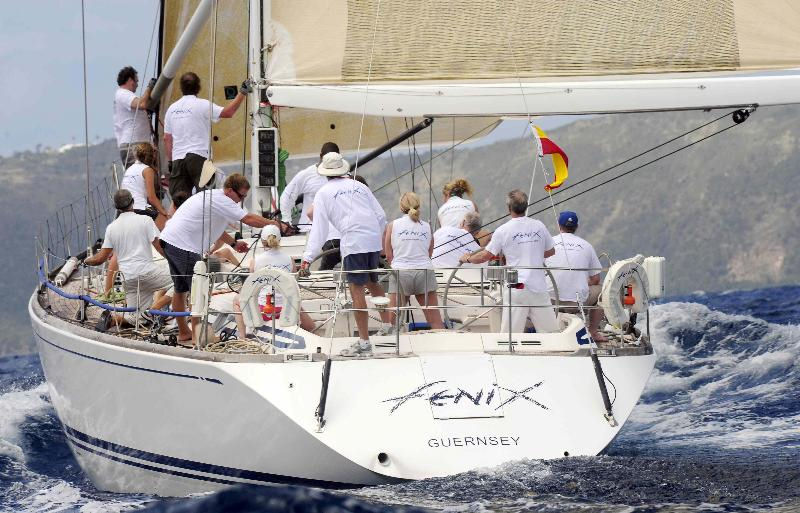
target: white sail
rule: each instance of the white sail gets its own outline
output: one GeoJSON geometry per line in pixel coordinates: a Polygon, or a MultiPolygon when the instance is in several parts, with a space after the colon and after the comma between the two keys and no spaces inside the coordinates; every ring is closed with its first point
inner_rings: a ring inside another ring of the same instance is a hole
{"type": "Polygon", "coordinates": [[[593,2],[550,0],[495,1],[451,0],[442,2],[370,0],[311,0],[300,4],[286,0],[271,1],[269,69],[270,101],[274,104],[386,116],[550,114],[710,108],[754,104],[768,105],[800,102],[800,12],[793,2],[768,0],[650,1],[636,0],[593,2]]]}

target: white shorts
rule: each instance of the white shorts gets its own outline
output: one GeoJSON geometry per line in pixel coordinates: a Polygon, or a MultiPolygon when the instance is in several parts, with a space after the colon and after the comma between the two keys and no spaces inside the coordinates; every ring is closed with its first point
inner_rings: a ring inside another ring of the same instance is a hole
{"type": "Polygon", "coordinates": [[[559,331],[556,315],[548,292],[535,292],[525,289],[507,289],[504,295],[504,306],[502,310],[501,325],[500,333],[509,331],[509,310],[509,291],[511,295],[511,322],[512,332],[517,333],[524,332],[527,320],[529,317],[538,333],[547,333],[559,331]]]}

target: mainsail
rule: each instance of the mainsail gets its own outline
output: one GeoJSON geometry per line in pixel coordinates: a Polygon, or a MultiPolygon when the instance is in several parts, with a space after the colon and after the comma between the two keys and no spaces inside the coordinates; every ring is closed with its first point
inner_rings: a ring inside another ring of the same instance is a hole
{"type": "Polygon", "coordinates": [[[384,116],[552,114],[706,108],[737,105],[794,103],[800,100],[800,10],[791,0],[607,0],[600,2],[573,0],[452,0],[434,1],[348,0],[272,0],[268,40],[272,42],[269,58],[270,101],[277,105],[308,107],[384,116]]]}
{"type": "MultiPolygon", "coordinates": [[[[284,108],[274,110],[272,120],[280,129],[281,146],[294,157],[317,155],[322,142],[334,141],[346,152],[361,148],[362,152],[380,145],[420,120],[369,116],[364,119],[364,128],[361,132],[362,115],[312,109],[284,108]]],[[[225,105],[224,86],[238,86],[248,75],[248,52],[249,2],[245,0],[217,1],[217,8],[185,57],[176,77],[187,71],[194,71],[201,77],[203,88],[199,96],[207,98],[211,83],[211,60],[214,55],[214,81],[213,102],[225,105]],[[212,39],[212,27],[216,29],[212,39]]],[[[250,126],[247,109],[241,108],[232,119],[222,120],[212,126],[213,159],[218,163],[240,162],[250,158],[250,126]]],[[[168,0],[164,3],[163,54],[166,60],[199,4],[199,0],[168,0]]],[[[500,122],[495,116],[448,123],[440,123],[433,127],[433,143],[440,144],[485,136],[500,122]]],[[[170,85],[160,105],[162,119],[167,107],[181,96],[177,78],[170,85]]],[[[423,137],[424,144],[428,144],[431,136],[427,134],[423,137]]],[[[296,6],[301,9],[303,2],[297,2],[296,6]]]]}

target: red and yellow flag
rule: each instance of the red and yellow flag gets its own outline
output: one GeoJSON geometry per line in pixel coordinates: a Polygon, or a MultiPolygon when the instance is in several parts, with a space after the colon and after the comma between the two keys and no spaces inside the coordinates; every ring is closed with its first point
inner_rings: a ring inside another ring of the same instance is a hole
{"type": "Polygon", "coordinates": [[[547,191],[560,187],[564,181],[568,178],[568,158],[565,152],[556,144],[552,141],[542,129],[535,125],[531,124],[532,133],[537,144],[538,155],[541,157],[548,154],[552,156],[555,173],[554,181],[543,188],[547,191]]]}

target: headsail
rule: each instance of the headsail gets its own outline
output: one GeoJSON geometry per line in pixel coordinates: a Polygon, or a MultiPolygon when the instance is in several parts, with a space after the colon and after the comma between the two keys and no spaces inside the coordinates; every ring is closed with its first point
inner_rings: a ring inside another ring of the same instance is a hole
{"type": "Polygon", "coordinates": [[[271,100],[276,105],[311,107],[388,116],[523,114],[543,114],[698,108],[758,103],[767,104],[800,102],[800,71],[774,74],[768,71],[800,69],[800,11],[788,0],[662,0],[611,0],[595,2],[552,0],[523,0],[515,2],[476,0],[448,0],[444,2],[360,0],[273,0],[269,75],[271,100]],[[367,80],[371,83],[366,107],[364,100],[367,80]]]}

